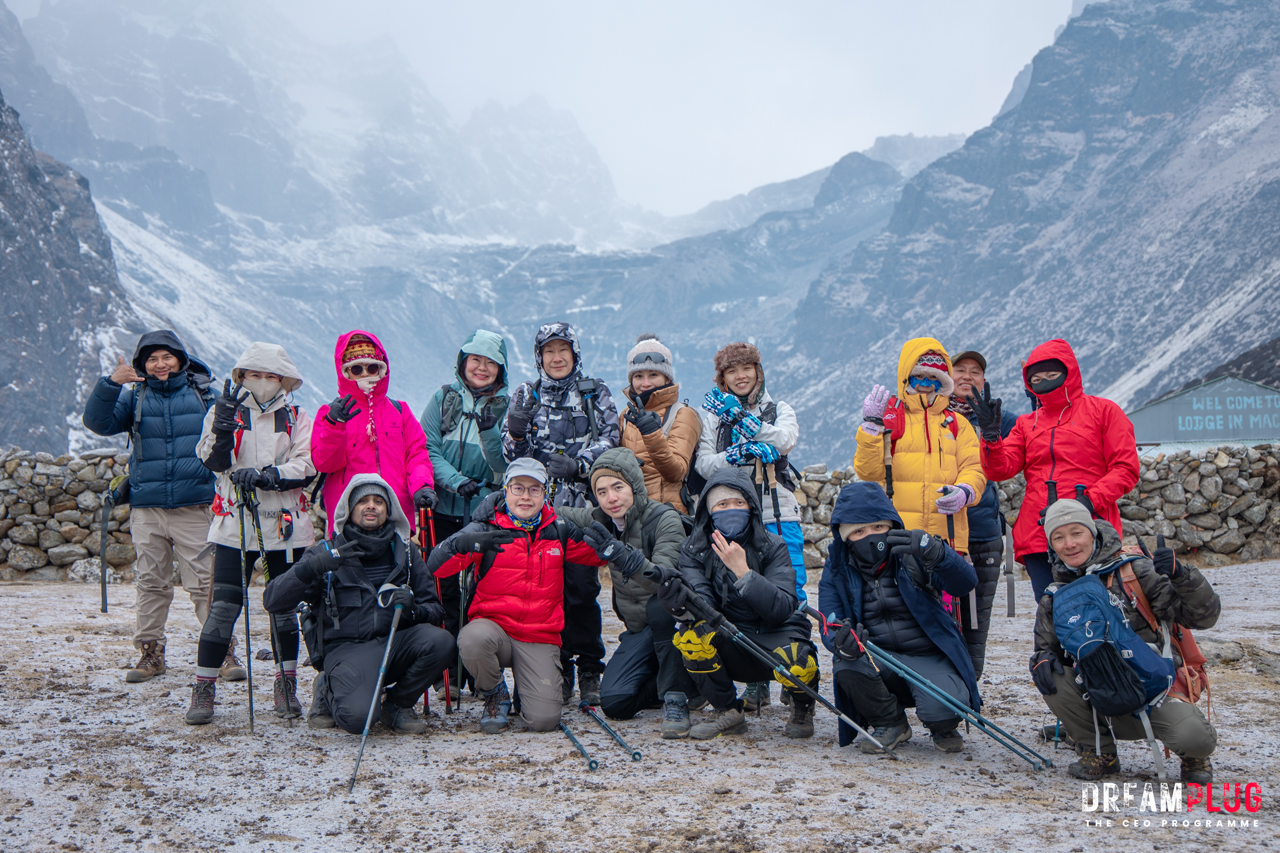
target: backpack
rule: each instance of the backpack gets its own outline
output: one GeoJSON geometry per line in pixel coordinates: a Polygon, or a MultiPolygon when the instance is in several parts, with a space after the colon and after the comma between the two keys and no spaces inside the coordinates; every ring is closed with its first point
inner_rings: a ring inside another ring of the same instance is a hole
{"type": "MultiPolygon", "coordinates": [[[[598,439],[599,435],[597,420],[597,411],[595,400],[600,384],[599,380],[586,377],[579,377],[576,383],[576,388],[582,400],[581,410],[586,414],[589,427],[590,443],[594,444],[598,439]]],[[[541,401],[541,378],[533,384],[536,397],[541,401]]]]}
{"type": "MultiPolygon", "coordinates": [[[[440,428],[442,436],[446,435],[456,428],[461,419],[465,417],[479,422],[481,416],[476,412],[464,412],[462,394],[451,384],[442,385],[440,428]]],[[[507,395],[495,395],[488,398],[484,408],[487,410],[495,408],[505,409],[508,403],[507,395]]]]}
{"type": "Polygon", "coordinates": [[[669,503],[659,503],[654,501],[642,522],[641,535],[641,549],[646,559],[651,559],[656,543],[657,527],[663,516],[670,512],[678,513],[684,529],[686,537],[692,533],[693,527],[693,520],[691,516],[679,512],[669,503]]]}
{"type": "MultiPolygon", "coordinates": [[[[185,372],[188,386],[194,390],[201,402],[206,413],[215,401],[216,395],[211,388],[213,378],[206,367],[198,362],[192,357],[188,355],[188,362],[185,372]],[[198,372],[195,367],[198,363],[202,371],[198,372]]],[[[142,462],[142,455],[140,437],[140,426],[143,410],[143,398],[147,390],[147,384],[145,380],[136,384],[134,388],[134,401],[132,422],[127,441],[134,447],[136,462],[142,462]]]]}

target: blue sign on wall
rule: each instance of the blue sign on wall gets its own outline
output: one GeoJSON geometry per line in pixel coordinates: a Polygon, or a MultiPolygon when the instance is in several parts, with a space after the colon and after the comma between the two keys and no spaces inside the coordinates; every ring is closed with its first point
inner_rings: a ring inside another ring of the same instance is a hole
{"type": "Polygon", "coordinates": [[[1134,425],[1137,441],[1141,443],[1214,439],[1274,439],[1280,437],[1280,390],[1232,377],[1222,377],[1149,404],[1128,414],[1134,425]]]}

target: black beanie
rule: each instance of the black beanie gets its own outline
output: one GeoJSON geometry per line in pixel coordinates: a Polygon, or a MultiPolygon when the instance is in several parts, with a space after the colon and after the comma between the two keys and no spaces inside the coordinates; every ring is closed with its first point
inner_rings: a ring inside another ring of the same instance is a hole
{"type": "Polygon", "coordinates": [[[1038,372],[1051,371],[1058,371],[1065,374],[1068,370],[1062,360],[1056,359],[1048,359],[1029,365],[1025,368],[1025,375],[1029,378],[1038,372]]]}

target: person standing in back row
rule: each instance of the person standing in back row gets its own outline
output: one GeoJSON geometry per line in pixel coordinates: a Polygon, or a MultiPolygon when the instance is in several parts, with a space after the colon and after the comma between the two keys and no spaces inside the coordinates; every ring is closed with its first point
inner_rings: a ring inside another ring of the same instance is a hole
{"type": "Polygon", "coordinates": [[[684,502],[682,493],[693,457],[697,449],[702,427],[698,412],[680,401],[680,387],[674,380],[674,362],[671,351],[654,334],[646,333],[639,336],[627,359],[628,386],[625,392],[628,405],[622,416],[621,446],[630,449],[641,462],[647,494],[651,500],[668,504],[686,514],[692,510],[684,502]]]}
{"type": "MultiPolygon", "coordinates": [[[[543,325],[535,337],[535,359],[540,379],[520,385],[512,396],[504,426],[503,451],[507,462],[529,457],[544,466],[547,477],[545,503],[553,507],[582,507],[589,504],[589,468],[603,452],[618,445],[620,433],[618,416],[608,387],[601,380],[589,378],[584,371],[577,333],[568,323],[554,322],[543,325]]],[[[576,660],[581,698],[596,705],[600,700],[599,689],[605,651],[602,636],[602,615],[597,597],[602,589],[596,568],[568,563],[565,568],[564,628],[561,639],[562,688],[565,705],[572,700],[576,660]]]]}

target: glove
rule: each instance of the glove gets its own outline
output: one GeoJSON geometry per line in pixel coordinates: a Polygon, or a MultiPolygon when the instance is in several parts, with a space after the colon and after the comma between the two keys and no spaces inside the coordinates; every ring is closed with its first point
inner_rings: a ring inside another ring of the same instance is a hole
{"type": "Polygon", "coordinates": [[[259,471],[255,483],[256,488],[263,490],[276,491],[281,491],[280,483],[281,479],[279,469],[273,466],[263,468],[259,471]]]}
{"type": "Polygon", "coordinates": [[[355,401],[352,395],[345,395],[334,399],[329,406],[324,418],[332,425],[337,426],[345,423],[363,410],[355,408],[355,401]]]}
{"type": "Polygon", "coordinates": [[[854,661],[866,653],[862,643],[866,636],[866,630],[861,624],[857,625],[855,631],[851,619],[844,619],[832,639],[835,653],[845,660],[854,661]]]}
{"type": "Polygon", "coordinates": [[[779,451],[771,445],[755,441],[750,441],[743,444],[735,444],[726,451],[726,460],[729,464],[737,466],[753,465],[756,458],[767,464],[775,462],[781,457],[779,451]]]}
{"type": "Polygon", "coordinates": [[[245,468],[230,472],[229,478],[238,491],[249,492],[258,487],[262,477],[261,473],[257,469],[249,468],[245,468]]]}
{"type": "Polygon", "coordinates": [[[736,413],[741,411],[741,404],[737,397],[714,388],[705,395],[703,403],[704,409],[720,418],[722,422],[732,424],[736,418],[736,413]]]}
{"type": "Polygon", "coordinates": [[[380,606],[391,609],[397,606],[403,606],[406,615],[412,613],[415,605],[415,597],[409,586],[401,586],[385,592],[379,591],[378,600],[380,606]]]}
{"type": "Polygon", "coordinates": [[[679,651],[686,662],[692,661],[700,664],[695,671],[702,673],[711,672],[720,669],[717,650],[713,644],[716,632],[708,627],[706,622],[700,620],[682,632],[678,631],[673,638],[673,643],[679,651]]]}
{"type": "Polygon", "coordinates": [[[318,543],[306,552],[306,557],[295,564],[293,570],[300,581],[309,585],[326,573],[336,571],[345,557],[354,557],[358,559],[365,554],[358,542],[348,541],[338,548],[334,548],[331,539],[318,543]]]}
{"type": "Polygon", "coordinates": [[[743,410],[737,419],[733,428],[732,435],[734,443],[741,443],[750,441],[761,429],[762,423],[757,416],[743,410]]]}
{"type": "Polygon", "coordinates": [[[1057,693],[1057,688],[1053,678],[1053,673],[1063,674],[1064,670],[1062,664],[1054,653],[1048,650],[1043,650],[1033,654],[1030,659],[1029,666],[1033,681],[1039,692],[1043,695],[1052,695],[1057,693]]]}
{"type": "Polygon", "coordinates": [[[477,419],[477,425],[480,432],[485,432],[490,430],[497,425],[502,410],[505,409],[506,400],[505,396],[500,398],[492,399],[485,405],[477,419]],[[501,399],[501,403],[496,401],[501,399]]]}
{"type": "Polygon", "coordinates": [[[1082,493],[1078,492],[1074,498],[1076,500],[1086,507],[1092,517],[1099,517],[1092,500],[1088,497],[1087,490],[1082,493]]]}
{"type": "Polygon", "coordinates": [[[517,440],[521,440],[526,437],[532,421],[537,400],[532,390],[526,386],[522,386],[516,397],[515,402],[508,407],[507,416],[507,433],[517,440]]]}
{"type": "Polygon", "coordinates": [[[250,395],[249,391],[245,390],[237,396],[233,396],[231,390],[231,382],[228,378],[224,385],[223,394],[214,402],[214,415],[211,426],[213,433],[224,435],[233,433],[238,427],[237,413],[239,408],[250,395]]]}
{"type": "Polygon", "coordinates": [[[872,390],[864,399],[862,406],[862,413],[865,420],[882,420],[886,411],[890,395],[888,389],[880,385],[875,385],[872,390]]]}
{"type": "Polygon", "coordinates": [[[483,487],[481,483],[468,479],[455,490],[458,495],[464,498],[469,498],[473,497],[479,493],[483,487]]]}
{"type": "Polygon", "coordinates": [[[545,465],[550,478],[560,480],[570,480],[578,475],[578,463],[576,458],[565,454],[552,454],[545,465]]]}
{"type": "Polygon", "coordinates": [[[678,620],[688,619],[688,612],[686,606],[688,592],[685,585],[678,576],[668,576],[659,586],[655,593],[664,609],[678,620]]]}
{"type": "Polygon", "coordinates": [[[520,531],[505,529],[500,530],[470,533],[464,531],[454,535],[451,539],[456,554],[471,553],[485,553],[493,551],[502,552],[505,545],[515,542],[522,535],[520,531]]]}
{"type": "Polygon", "coordinates": [[[438,498],[434,490],[430,487],[423,487],[416,491],[412,496],[414,505],[418,509],[434,509],[438,504],[438,498]]]}
{"type": "Polygon", "coordinates": [[[983,393],[981,397],[970,395],[967,399],[973,412],[983,439],[989,443],[997,443],[1001,437],[1001,412],[1002,400],[998,398],[993,400],[989,383],[984,383],[983,393]]]}
{"type": "Polygon", "coordinates": [[[110,498],[112,505],[117,506],[125,505],[129,503],[130,490],[130,480],[128,475],[119,475],[110,481],[110,498]]]}
{"type": "Polygon", "coordinates": [[[1180,569],[1173,550],[1165,546],[1163,534],[1157,534],[1157,546],[1151,557],[1156,572],[1172,580],[1180,569]]]}
{"type": "Polygon", "coordinates": [[[626,580],[630,580],[644,566],[645,560],[643,553],[631,546],[618,540],[604,525],[594,520],[591,525],[583,531],[584,540],[602,560],[617,566],[626,580]]]}
{"type": "Polygon", "coordinates": [[[816,655],[811,654],[809,644],[793,641],[787,645],[776,648],[772,652],[781,659],[784,668],[794,678],[784,678],[775,671],[774,678],[785,688],[794,693],[804,693],[798,684],[815,686],[818,674],[816,655]]]}
{"type": "Polygon", "coordinates": [[[888,532],[886,539],[891,555],[901,557],[912,556],[924,570],[928,571],[939,565],[945,556],[946,548],[942,540],[929,534],[922,530],[908,530],[895,529],[888,532]]]}
{"type": "Polygon", "coordinates": [[[953,515],[963,510],[973,499],[973,490],[965,484],[957,484],[953,486],[944,486],[936,490],[944,495],[935,501],[938,512],[944,515],[953,515]]]}
{"type": "Polygon", "coordinates": [[[627,411],[626,419],[635,426],[642,435],[650,435],[662,429],[662,420],[656,413],[647,411],[639,411],[632,405],[627,411]]]}

